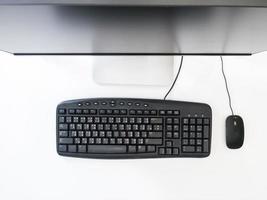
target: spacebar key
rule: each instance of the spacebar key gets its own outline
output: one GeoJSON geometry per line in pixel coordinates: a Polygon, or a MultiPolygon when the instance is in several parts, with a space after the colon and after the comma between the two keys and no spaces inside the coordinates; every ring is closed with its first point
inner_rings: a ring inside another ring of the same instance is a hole
{"type": "Polygon", "coordinates": [[[126,153],[126,146],[122,145],[88,145],[87,152],[88,153],[103,154],[107,154],[126,153]]]}

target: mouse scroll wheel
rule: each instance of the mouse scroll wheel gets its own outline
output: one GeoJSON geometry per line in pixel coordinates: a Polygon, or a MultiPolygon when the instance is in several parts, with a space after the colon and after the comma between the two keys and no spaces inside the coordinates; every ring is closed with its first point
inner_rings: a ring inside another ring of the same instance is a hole
{"type": "Polygon", "coordinates": [[[234,120],[234,126],[238,125],[237,124],[236,120],[235,122],[234,120]]]}

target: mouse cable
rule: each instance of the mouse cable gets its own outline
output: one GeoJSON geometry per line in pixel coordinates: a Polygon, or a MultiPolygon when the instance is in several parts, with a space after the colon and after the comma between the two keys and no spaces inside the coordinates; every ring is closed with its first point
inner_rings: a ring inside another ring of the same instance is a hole
{"type": "Polygon", "coordinates": [[[181,56],[180,65],[176,76],[174,80],[172,85],[169,90],[166,94],[164,98],[165,101],[166,99],[167,98],[169,94],[172,90],[175,85],[181,71],[183,63],[183,56],[181,56]]]}
{"type": "Polygon", "coordinates": [[[234,111],[233,110],[231,97],[228,85],[226,76],[224,70],[224,61],[222,56],[220,56],[221,62],[222,73],[224,78],[226,90],[227,92],[229,103],[229,105],[232,115],[234,115],[234,111]]]}

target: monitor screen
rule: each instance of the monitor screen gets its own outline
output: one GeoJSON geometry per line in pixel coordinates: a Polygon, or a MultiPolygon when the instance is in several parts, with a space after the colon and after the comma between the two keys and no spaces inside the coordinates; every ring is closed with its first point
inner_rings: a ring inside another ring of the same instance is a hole
{"type": "Polygon", "coordinates": [[[15,54],[49,54],[66,54],[81,55],[85,54],[92,55],[164,55],[195,54],[199,55],[214,54],[251,54],[267,50],[267,8],[263,7],[224,7],[204,6],[200,7],[182,6],[176,6],[172,7],[166,6],[155,7],[135,6],[128,7],[124,6],[117,7],[111,6],[95,6],[27,5],[22,6],[18,5],[2,5],[0,8],[0,49],[15,54]]]}

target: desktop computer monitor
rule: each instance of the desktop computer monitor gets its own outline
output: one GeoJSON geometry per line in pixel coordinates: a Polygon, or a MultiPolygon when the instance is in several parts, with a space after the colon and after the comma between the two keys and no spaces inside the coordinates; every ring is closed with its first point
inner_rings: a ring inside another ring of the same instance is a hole
{"type": "Polygon", "coordinates": [[[267,1],[261,0],[221,0],[217,1],[207,0],[154,0],[126,1],[119,0],[113,1],[105,0],[0,0],[0,50],[19,55],[183,55],[248,55],[267,50],[267,25],[267,1]]]}
{"type": "MultiPolygon", "coordinates": [[[[35,0],[0,0],[0,49],[17,55],[119,55],[140,56],[163,55],[168,56],[179,55],[248,55],[267,50],[267,1],[259,0],[152,0],[35,0]]],[[[198,103],[167,101],[168,96],[174,86],[183,65],[183,56],[182,56],[176,76],[173,83],[163,100],[116,98],[97,98],[63,102],[57,106],[57,151],[60,155],[81,157],[100,158],[150,158],[173,157],[205,157],[210,154],[211,146],[211,136],[212,112],[210,106],[198,103]]],[[[227,146],[232,149],[240,148],[243,144],[244,138],[244,126],[242,118],[234,114],[231,103],[231,98],[223,68],[223,60],[221,56],[221,63],[232,115],[226,119],[226,130],[227,146]]],[[[143,72],[145,79],[149,79],[153,75],[143,72]]],[[[155,71],[155,61],[151,71],[155,71]]],[[[127,66],[128,56],[124,63],[127,66]]],[[[105,62],[100,65],[105,67],[105,62]]],[[[159,77],[165,77],[163,73],[159,77]]],[[[101,74],[106,71],[102,69],[101,74]]]]}

